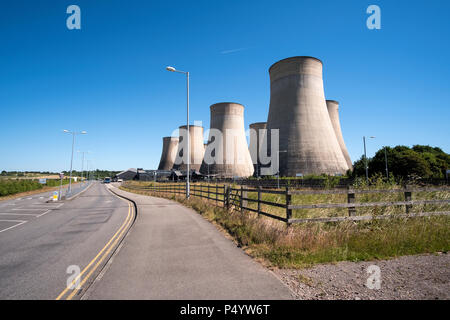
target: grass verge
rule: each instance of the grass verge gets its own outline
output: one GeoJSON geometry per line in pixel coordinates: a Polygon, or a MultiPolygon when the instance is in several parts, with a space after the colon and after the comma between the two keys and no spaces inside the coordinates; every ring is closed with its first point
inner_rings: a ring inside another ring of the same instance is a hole
{"type": "Polygon", "coordinates": [[[252,256],[261,260],[273,266],[284,268],[300,268],[309,266],[319,263],[331,263],[341,261],[361,261],[391,258],[406,255],[440,252],[447,252],[450,246],[450,216],[438,216],[410,218],[393,218],[389,220],[376,220],[364,222],[314,223],[297,224],[287,227],[283,223],[248,212],[242,213],[215,206],[213,202],[194,197],[187,200],[182,196],[144,191],[138,191],[121,187],[125,191],[171,199],[195,210],[208,220],[223,227],[243,249],[252,256]]]}

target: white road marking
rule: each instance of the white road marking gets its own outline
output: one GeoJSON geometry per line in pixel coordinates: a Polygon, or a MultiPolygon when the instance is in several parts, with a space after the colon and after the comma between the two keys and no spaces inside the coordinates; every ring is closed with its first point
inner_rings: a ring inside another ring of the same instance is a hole
{"type": "Polygon", "coordinates": [[[31,198],[27,198],[27,200],[30,200],[34,198],[29,197],[31,198]]]}
{"type": "Polygon", "coordinates": [[[45,208],[14,208],[10,210],[21,211],[33,211],[37,210],[42,211],[43,209],[47,209],[45,208]]]}
{"type": "Polygon", "coordinates": [[[2,212],[1,214],[0,212],[0,215],[25,215],[36,216],[40,216],[37,214],[21,213],[6,213],[2,212]]]}
{"type": "Polygon", "coordinates": [[[43,213],[39,215],[36,216],[39,217],[40,217],[46,214],[52,210],[48,210],[43,213]]]}
{"type": "Polygon", "coordinates": [[[13,222],[17,222],[19,223],[12,226],[2,230],[0,230],[0,233],[6,231],[23,224],[27,222],[28,221],[18,220],[0,220],[0,221],[13,222]]]}

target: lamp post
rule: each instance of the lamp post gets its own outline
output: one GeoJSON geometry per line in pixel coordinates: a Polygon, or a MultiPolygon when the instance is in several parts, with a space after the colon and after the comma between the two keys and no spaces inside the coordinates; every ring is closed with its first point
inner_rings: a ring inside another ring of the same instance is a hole
{"type": "Polygon", "coordinates": [[[385,161],[385,165],[386,175],[387,180],[389,180],[388,164],[387,157],[387,153],[386,146],[384,146],[385,161]]]}
{"type": "MultiPolygon", "coordinates": [[[[364,150],[365,166],[366,177],[366,181],[368,184],[368,163],[366,151],[366,138],[367,137],[363,136],[364,150]]],[[[376,136],[371,136],[368,138],[370,138],[374,139],[375,137],[376,136]]]]}
{"type": "Polygon", "coordinates": [[[190,144],[189,123],[189,72],[188,72],[177,70],[174,67],[168,66],[166,68],[167,71],[181,73],[186,75],[187,85],[187,171],[186,194],[186,198],[190,198],[190,144]]]}
{"type": "Polygon", "coordinates": [[[88,132],[84,131],[78,132],[66,130],[63,130],[64,133],[67,133],[72,134],[72,149],[71,160],[70,169],[69,184],[68,193],[70,194],[72,190],[71,188],[72,172],[73,158],[75,139],[75,135],[80,134],[85,134],[88,132]]]}
{"type": "Polygon", "coordinates": [[[83,181],[84,171],[84,166],[85,154],[91,153],[88,151],[83,151],[77,150],[77,153],[81,153],[82,155],[82,165],[81,178],[83,181]]]}
{"type": "Polygon", "coordinates": [[[277,180],[277,186],[278,190],[280,188],[279,181],[280,174],[279,159],[279,154],[282,152],[287,152],[287,150],[279,150],[277,153],[277,163],[278,167],[277,180]]]}

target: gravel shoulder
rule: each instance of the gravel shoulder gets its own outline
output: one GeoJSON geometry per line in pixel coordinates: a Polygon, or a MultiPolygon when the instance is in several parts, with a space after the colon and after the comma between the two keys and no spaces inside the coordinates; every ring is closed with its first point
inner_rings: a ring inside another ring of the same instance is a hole
{"type": "Polygon", "coordinates": [[[296,293],[296,299],[333,300],[337,299],[348,300],[381,300],[385,299],[406,300],[415,299],[426,300],[435,299],[448,300],[450,296],[450,256],[445,252],[432,255],[426,255],[406,256],[390,260],[383,260],[363,262],[340,262],[336,264],[325,264],[303,269],[278,269],[273,271],[296,293]],[[368,277],[374,276],[367,271],[370,265],[378,266],[380,271],[380,289],[370,289],[366,286],[368,277]]]}

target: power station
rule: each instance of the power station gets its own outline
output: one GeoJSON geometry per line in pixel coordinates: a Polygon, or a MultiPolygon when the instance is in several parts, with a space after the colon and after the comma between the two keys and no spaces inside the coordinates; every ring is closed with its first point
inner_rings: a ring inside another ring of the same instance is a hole
{"type": "MultiPolygon", "coordinates": [[[[264,167],[264,174],[278,174],[284,176],[295,176],[313,174],[344,174],[352,165],[342,133],[339,114],[339,102],[332,100],[325,100],[323,81],[323,62],[317,58],[306,56],[295,56],[278,61],[269,68],[270,84],[270,102],[267,122],[250,123],[250,138],[248,147],[244,127],[244,106],[238,103],[229,102],[217,103],[210,106],[210,130],[207,145],[203,140],[203,127],[195,125],[189,126],[190,146],[190,167],[192,171],[199,171],[204,175],[229,178],[250,176],[254,173],[259,177],[264,167]],[[275,139],[276,135],[270,131],[278,129],[278,147],[271,150],[272,134],[275,139]],[[265,156],[262,164],[261,155],[265,156]],[[268,164],[266,159],[272,159],[268,164]],[[267,150],[260,149],[267,146],[267,150]]],[[[179,126],[179,137],[164,137],[161,158],[158,170],[170,170],[187,171],[186,158],[183,154],[187,148],[187,125],[179,126]]]]}
{"type": "Polygon", "coordinates": [[[204,159],[200,171],[203,174],[211,174],[220,177],[232,178],[235,177],[248,177],[252,175],[254,171],[252,160],[249,152],[245,133],[244,122],[244,106],[237,103],[226,102],[222,103],[217,103],[210,106],[210,131],[204,159]]]}
{"type": "Polygon", "coordinates": [[[258,123],[253,123],[249,125],[250,130],[249,141],[249,149],[254,167],[254,171],[255,175],[259,177],[261,174],[260,148],[263,141],[266,128],[267,124],[266,122],[256,122],[258,123]]]}
{"type": "MultiPolygon", "coordinates": [[[[204,155],[205,150],[204,146],[203,137],[203,127],[195,125],[189,125],[189,129],[190,161],[190,170],[195,171],[199,171],[204,155]]],[[[173,167],[174,171],[175,170],[187,171],[187,157],[185,153],[187,149],[187,125],[179,126],[179,137],[178,150],[176,154],[175,163],[173,167]]]]}
{"type": "Polygon", "coordinates": [[[161,157],[160,162],[158,168],[158,170],[170,170],[173,168],[175,161],[178,148],[179,139],[178,137],[174,137],[168,136],[170,137],[163,137],[163,145],[161,157]]]}
{"type": "Polygon", "coordinates": [[[342,152],[327,110],[322,77],[322,63],[318,58],[303,56],[284,59],[275,63],[269,68],[270,82],[270,103],[267,124],[268,145],[270,145],[270,129],[279,129],[279,150],[272,151],[278,153],[280,175],[289,176],[326,173],[332,175],[339,173],[345,173],[349,168],[342,152]]]}
{"type": "Polygon", "coordinates": [[[334,131],[342,152],[346,161],[348,167],[352,170],[353,168],[352,163],[345,144],[342,133],[340,123],[339,113],[338,108],[339,108],[339,104],[337,101],[333,100],[326,100],[327,107],[330,119],[332,123],[334,131]]]}

